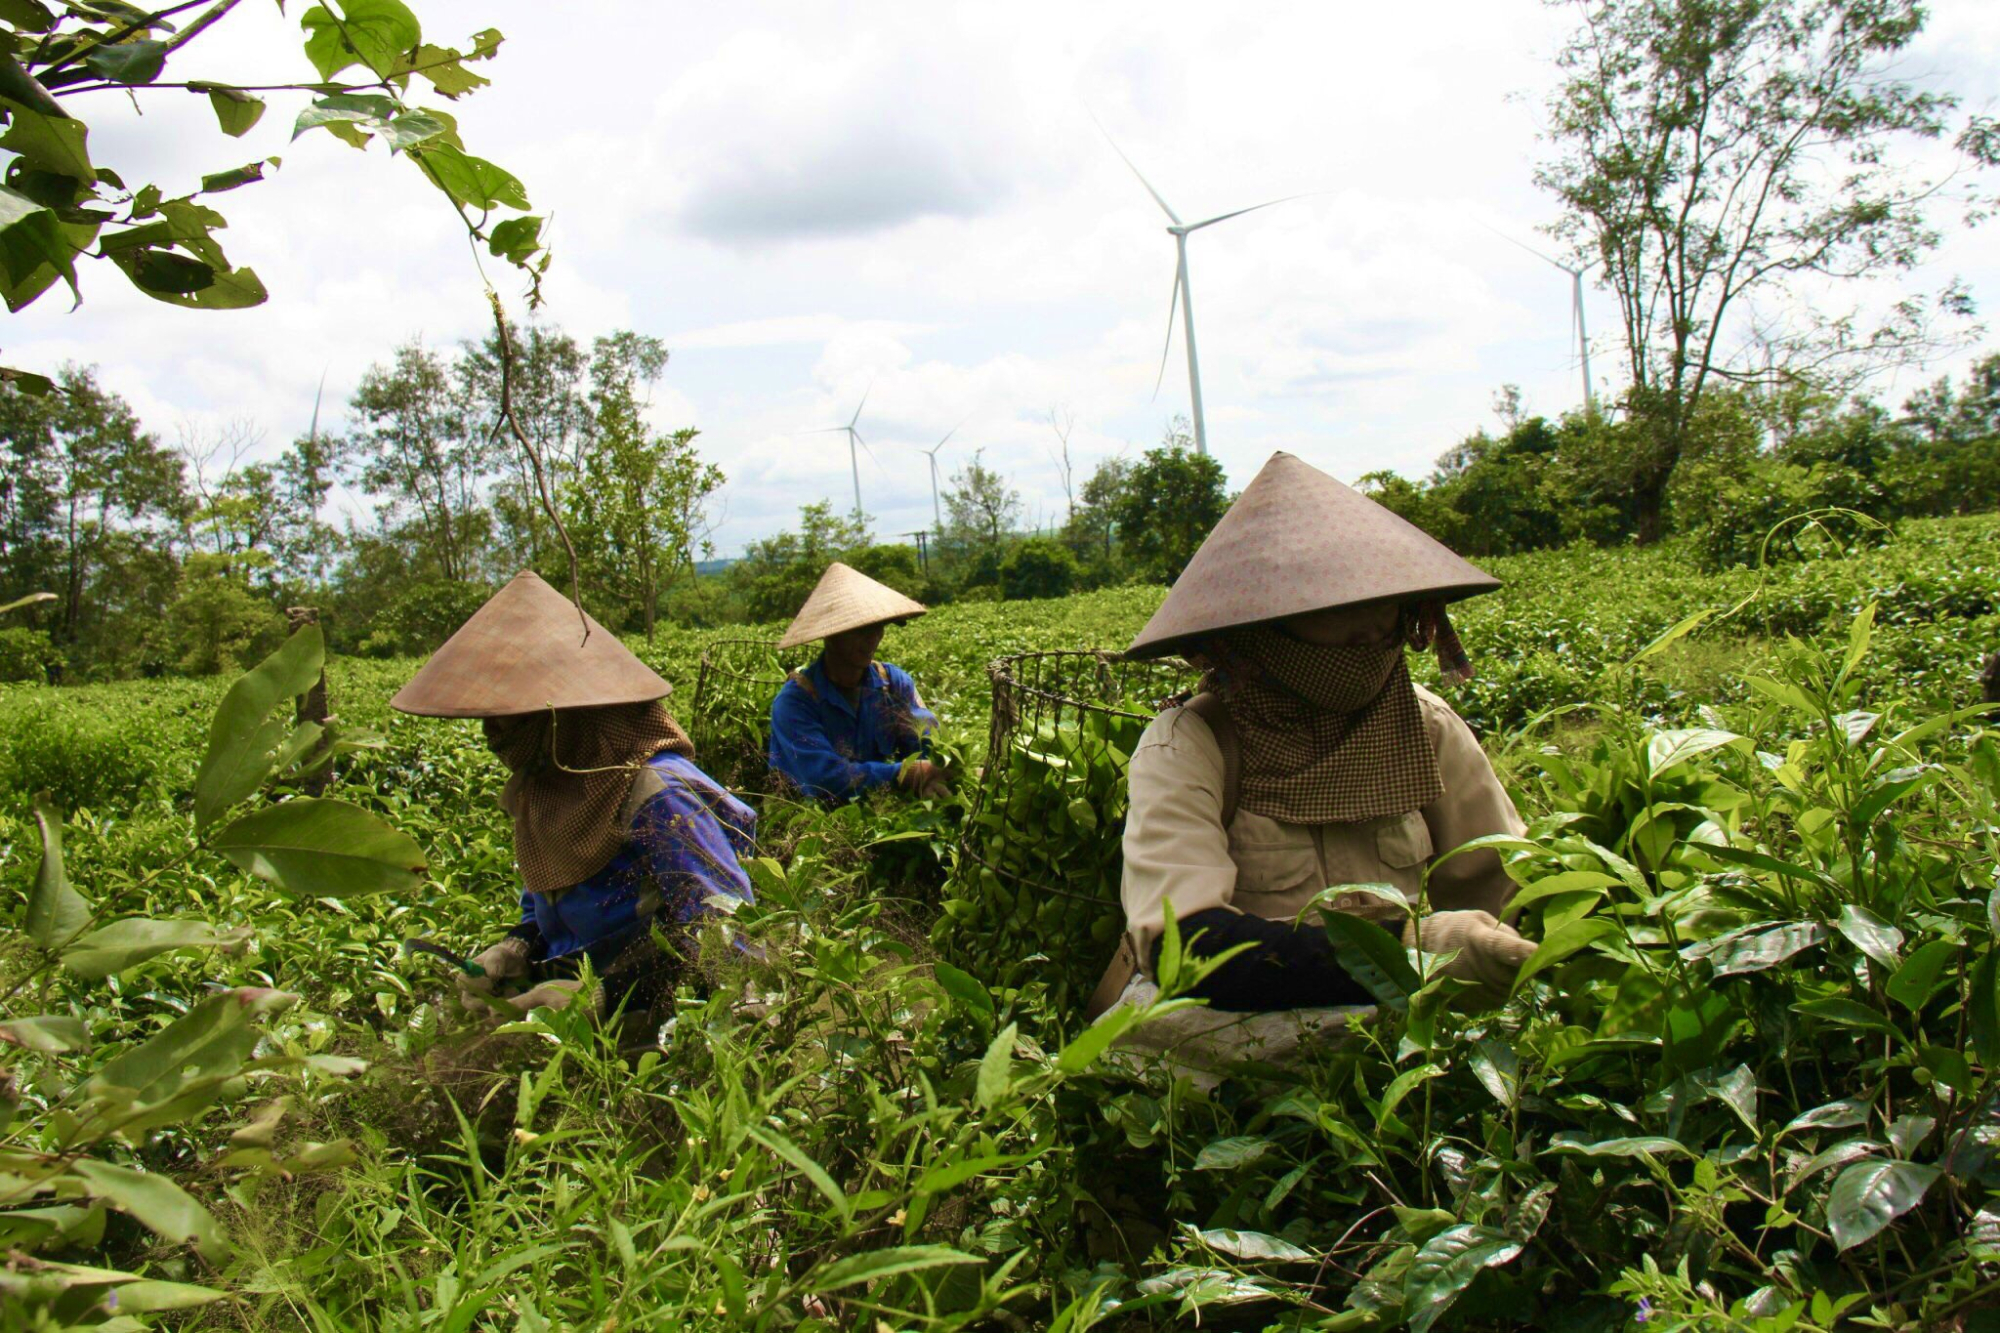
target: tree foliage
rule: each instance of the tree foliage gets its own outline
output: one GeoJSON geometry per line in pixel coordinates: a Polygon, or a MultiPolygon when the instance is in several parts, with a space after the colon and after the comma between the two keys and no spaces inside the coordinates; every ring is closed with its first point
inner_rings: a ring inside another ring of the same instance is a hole
{"type": "MultiPolygon", "coordinates": [[[[1853,373],[1937,348],[1937,321],[1967,314],[1970,301],[1955,287],[1931,303],[1905,294],[1877,319],[1842,284],[1910,271],[1940,240],[1929,219],[1943,180],[1907,169],[1897,150],[1949,135],[1956,99],[1911,83],[1895,63],[1922,28],[1923,9],[1911,0],[1573,0],[1578,26],[1557,59],[1564,76],[1548,107],[1555,154],[1536,175],[1564,208],[1557,230],[1579,265],[1597,268],[1618,302],[1629,386],[1624,401],[1634,424],[1625,458],[1642,541],[1663,535],[1666,485],[1685,452],[1703,398],[1714,386],[1853,373]]],[[[1992,137],[1976,122],[1964,125],[1958,147],[1974,163],[1994,160],[1992,137]]]]}

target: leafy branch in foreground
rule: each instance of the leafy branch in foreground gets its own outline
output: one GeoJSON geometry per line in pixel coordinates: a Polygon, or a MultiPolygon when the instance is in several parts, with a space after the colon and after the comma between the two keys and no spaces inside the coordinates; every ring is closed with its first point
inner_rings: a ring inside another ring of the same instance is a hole
{"type": "MultiPolygon", "coordinates": [[[[464,50],[427,43],[418,17],[400,0],[325,0],[302,15],[303,53],[319,77],[316,81],[164,81],[168,59],[227,17],[239,0],[171,6],[152,12],[112,3],[48,5],[39,0],[11,0],[0,9],[0,148],[12,154],[0,192],[0,296],[17,312],[61,281],[81,301],[78,258],[106,259],[154,299],[193,309],[236,309],[262,304],[269,294],[252,268],[233,266],[214,235],[228,224],[211,197],[260,181],[281,159],[273,156],[205,175],[193,191],[174,192],[93,162],[78,99],[95,92],[196,95],[208,99],[222,134],[236,139],[252,131],[266,111],[265,92],[311,94],[295,123],[293,139],[319,127],[359,149],[376,139],[414,163],[460,214],[470,238],[527,275],[532,306],[549,258],[522,182],[499,166],[466,151],[451,113],[410,101],[413,80],[422,79],[437,96],[451,102],[491,82],[468,65],[493,58],[504,38],[496,29],[483,29],[464,50]],[[203,11],[182,29],[172,19],[198,7],[203,11]]],[[[0,369],[0,380],[39,394],[53,387],[45,375],[0,369]]]]}

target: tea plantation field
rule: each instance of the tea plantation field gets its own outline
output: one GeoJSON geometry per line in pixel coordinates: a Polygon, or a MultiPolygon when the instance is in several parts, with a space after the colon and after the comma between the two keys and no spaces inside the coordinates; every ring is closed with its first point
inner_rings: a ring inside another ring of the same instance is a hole
{"type": "MultiPolygon", "coordinates": [[[[471,954],[511,924],[515,890],[497,766],[471,725],[394,716],[385,703],[416,662],[328,661],[335,713],[378,740],[340,756],[329,792],[414,838],[428,870],[388,891],[240,867],[202,762],[227,680],[0,691],[0,914],[0,1118],[0,1327],[427,1329],[1139,1328],[1924,1330],[2000,1328],[2000,741],[1976,704],[1978,662],[2000,645],[2000,519],[1911,523],[1882,545],[1713,577],[1673,552],[1579,549],[1489,562],[1508,587],[1455,614],[1479,676],[1448,696],[1481,734],[1533,827],[1502,846],[1537,955],[1504,1009],[1473,1010],[1386,934],[1349,941],[1381,1006],[1345,1043],[1209,1090],[1112,1056],[1052,981],[1069,937],[1027,954],[1021,927],[972,929],[977,875],[952,872],[959,829],[988,757],[992,659],[1016,652],[1123,646],[1159,602],[1160,588],[940,609],[885,640],[941,716],[958,786],[951,802],[817,810],[766,800],[756,902],[729,921],[714,982],[657,1031],[610,1038],[577,1013],[492,1028],[457,1010],[444,966],[400,947],[414,936],[471,954]],[[48,945],[57,890],[32,802],[44,791],[66,878],[96,924],[130,919],[154,946],[102,945],[93,961],[48,945]]],[[[1016,829],[994,792],[976,845],[1035,842],[1037,865],[1106,867],[1123,801],[1115,747],[1102,764],[1033,768],[1062,817],[1016,829]]],[[[698,735],[731,737],[762,711],[769,685],[701,671],[702,658],[755,664],[741,627],[633,643],[678,689],[669,704],[698,735]]],[[[1018,732],[991,771],[1018,775],[1074,738],[1018,732]]],[[[287,805],[282,763],[274,785],[227,790],[256,820],[287,805]]],[[[281,749],[291,709],[274,694],[270,744],[281,749]]]]}

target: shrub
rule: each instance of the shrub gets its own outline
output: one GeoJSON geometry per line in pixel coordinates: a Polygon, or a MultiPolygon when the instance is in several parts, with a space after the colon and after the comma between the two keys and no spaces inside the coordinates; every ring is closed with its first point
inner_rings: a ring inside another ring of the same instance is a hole
{"type": "MultiPolygon", "coordinates": [[[[1883,489],[1851,468],[1836,462],[1819,462],[1806,467],[1763,457],[1747,459],[1713,457],[1686,464],[1676,471],[1669,493],[1671,509],[1690,538],[1699,563],[1708,571],[1758,563],[1761,557],[1775,561],[1797,553],[1806,524],[1789,524],[1766,544],[1766,537],[1783,522],[1816,510],[1843,509],[1871,515],[1885,510],[1883,489]]],[[[1822,517],[1821,526],[1843,543],[1880,535],[1881,529],[1842,515],[1822,517]]]]}
{"type": "Polygon", "coordinates": [[[361,645],[361,652],[374,657],[428,655],[454,633],[492,595],[493,589],[481,583],[438,580],[417,584],[396,598],[375,619],[368,636],[361,645]]]}
{"type": "Polygon", "coordinates": [[[1020,542],[1009,555],[1001,569],[1000,586],[1005,599],[1018,600],[1067,596],[1074,588],[1078,575],[1078,567],[1074,557],[1058,540],[1044,537],[1031,537],[1020,542]]]}
{"type": "Polygon", "coordinates": [[[14,626],[0,630],[0,682],[42,682],[59,672],[63,664],[63,654],[55,647],[46,631],[14,626]]]}

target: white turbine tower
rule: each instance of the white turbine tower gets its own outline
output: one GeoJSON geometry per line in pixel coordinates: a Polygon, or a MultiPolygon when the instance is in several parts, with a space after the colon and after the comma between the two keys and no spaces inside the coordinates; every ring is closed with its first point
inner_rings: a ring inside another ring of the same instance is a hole
{"type": "Polygon", "coordinates": [[[941,508],[939,498],[939,480],[937,455],[960,426],[965,423],[961,422],[959,426],[955,426],[931,448],[917,450],[926,455],[929,467],[934,509],[934,532],[942,534],[941,508]]]}
{"type": "Polygon", "coordinates": [[[1493,228],[1487,227],[1497,236],[1569,275],[1572,283],[1572,321],[1577,340],[1586,413],[1594,415],[1594,396],[1589,366],[1589,351],[1585,316],[1583,276],[1590,266],[1574,267],[1564,263],[1493,228]]]}
{"type": "Polygon", "coordinates": [[[812,431],[808,433],[845,433],[848,438],[854,493],[854,513],[859,517],[863,512],[858,470],[858,449],[867,447],[857,428],[859,418],[868,394],[872,389],[872,384],[869,390],[865,390],[861,400],[849,422],[844,425],[812,431]]]}
{"type": "Polygon", "coordinates": [[[1207,451],[1187,253],[1187,238],[1191,233],[1239,216],[1304,196],[1289,196],[1186,224],[1105,130],[1106,139],[1169,218],[1170,224],[1166,229],[1175,239],[1177,254],[1175,281],[1170,301],[1169,320],[1160,373],[1162,380],[1171,345],[1176,305],[1182,315],[1184,340],[1186,346],[1193,424],[1197,452],[1205,455],[1207,451]]]}

